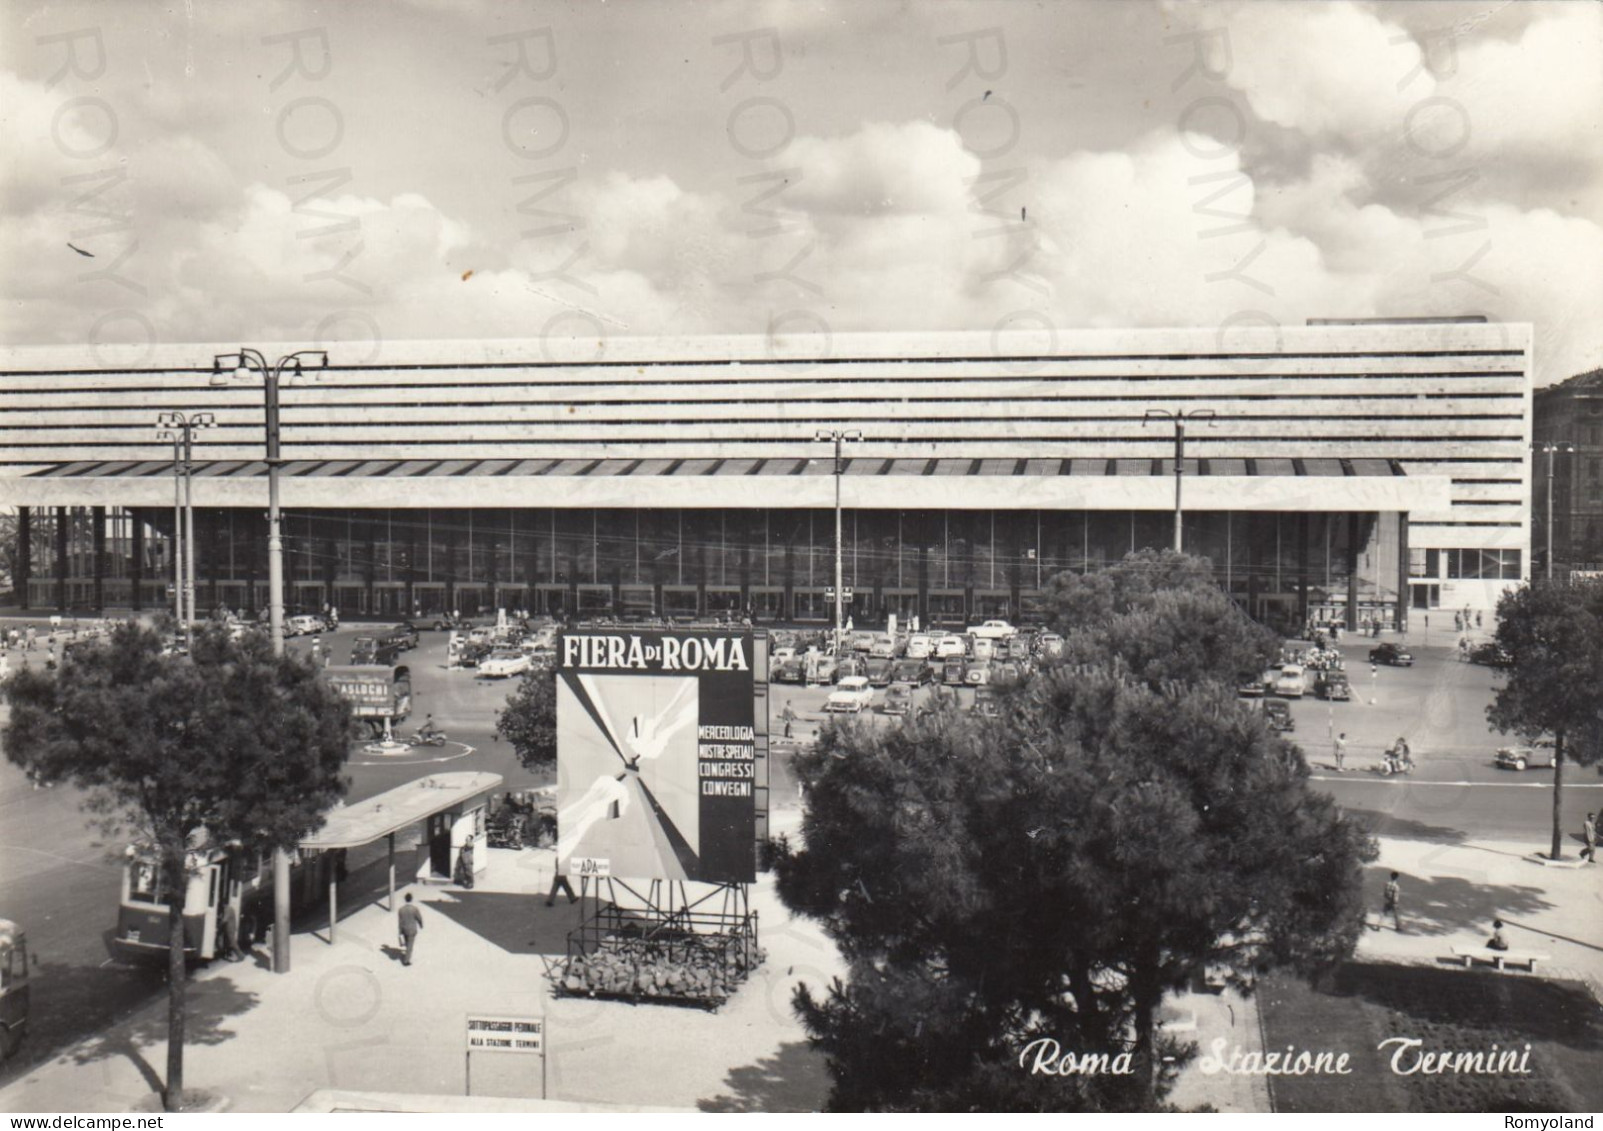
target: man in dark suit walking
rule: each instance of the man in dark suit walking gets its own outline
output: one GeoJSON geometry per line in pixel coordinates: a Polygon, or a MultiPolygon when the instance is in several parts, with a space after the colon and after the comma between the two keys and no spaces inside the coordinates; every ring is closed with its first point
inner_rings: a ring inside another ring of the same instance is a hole
{"type": "Polygon", "coordinates": [[[405,901],[398,914],[398,924],[401,943],[404,949],[402,961],[404,966],[410,966],[417,935],[423,927],[423,920],[420,909],[413,903],[413,894],[409,893],[405,897],[405,901]]]}

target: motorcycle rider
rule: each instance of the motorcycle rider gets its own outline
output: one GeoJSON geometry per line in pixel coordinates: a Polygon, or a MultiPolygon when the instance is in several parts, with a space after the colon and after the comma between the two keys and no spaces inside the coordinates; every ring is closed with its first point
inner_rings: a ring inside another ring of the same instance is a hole
{"type": "Polygon", "coordinates": [[[444,732],[439,730],[433,722],[433,717],[430,712],[418,732],[419,740],[427,742],[444,738],[444,732]]]}

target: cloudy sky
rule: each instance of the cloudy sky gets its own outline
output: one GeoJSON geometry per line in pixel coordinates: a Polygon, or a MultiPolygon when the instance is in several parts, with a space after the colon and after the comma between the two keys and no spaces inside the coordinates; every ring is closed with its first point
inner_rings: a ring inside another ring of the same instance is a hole
{"type": "Polygon", "coordinates": [[[1308,318],[1478,313],[1536,324],[1538,385],[1603,363],[1603,7],[1588,3],[981,2],[481,3],[414,0],[359,4],[5,0],[0,51],[0,111],[7,141],[0,177],[0,341],[23,342],[365,342],[423,338],[1123,326],[1300,324],[1308,318]]]}

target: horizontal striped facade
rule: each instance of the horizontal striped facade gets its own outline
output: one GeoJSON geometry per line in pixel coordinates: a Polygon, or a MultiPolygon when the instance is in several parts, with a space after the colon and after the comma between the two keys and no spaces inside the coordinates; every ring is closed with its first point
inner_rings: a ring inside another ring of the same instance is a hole
{"type": "MultiPolygon", "coordinates": [[[[815,439],[820,430],[857,430],[841,491],[846,506],[1165,508],[1172,505],[1173,427],[1147,410],[1212,410],[1215,419],[1187,426],[1188,505],[1203,509],[1408,510],[1411,546],[1528,548],[1531,334],[1525,325],[1440,323],[1241,330],[1103,331],[1034,335],[874,335],[782,339],[624,339],[602,343],[498,342],[389,343],[330,349],[330,365],[282,387],[286,506],[511,506],[817,506],[831,503],[830,450],[815,439]],[[1380,463],[1406,484],[1362,471],[1380,463]]],[[[237,347],[200,345],[143,350],[14,347],[0,352],[0,504],[142,506],[160,501],[172,446],[157,439],[157,412],[213,412],[218,426],[198,433],[195,459],[216,472],[219,506],[265,502],[261,379],[214,381],[212,357],[237,347]]]]}

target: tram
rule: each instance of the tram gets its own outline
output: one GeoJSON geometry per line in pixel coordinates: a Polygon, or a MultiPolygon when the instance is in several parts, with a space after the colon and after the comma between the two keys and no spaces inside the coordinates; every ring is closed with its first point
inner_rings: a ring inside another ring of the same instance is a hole
{"type": "MultiPolygon", "coordinates": [[[[210,961],[223,953],[226,943],[223,930],[224,918],[230,907],[237,916],[239,947],[246,950],[264,937],[273,919],[273,885],[270,855],[247,851],[236,845],[220,846],[199,844],[188,851],[183,881],[187,886],[183,927],[185,958],[195,962],[210,961]]],[[[110,944],[118,958],[166,960],[170,938],[169,912],[174,886],[157,854],[140,845],[127,848],[116,930],[110,944]]],[[[341,860],[327,853],[302,853],[291,868],[291,906],[303,906],[314,900],[326,872],[343,864],[341,860]]]]}

